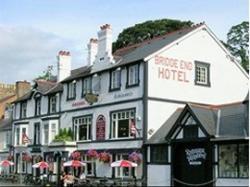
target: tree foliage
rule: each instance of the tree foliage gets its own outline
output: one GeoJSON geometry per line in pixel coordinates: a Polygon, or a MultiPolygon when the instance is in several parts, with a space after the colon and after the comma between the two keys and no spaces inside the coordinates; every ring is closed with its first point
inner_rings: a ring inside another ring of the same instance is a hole
{"type": "Polygon", "coordinates": [[[53,66],[48,66],[46,70],[42,72],[44,73],[43,74],[38,76],[38,77],[34,79],[36,80],[42,79],[45,80],[53,80],[55,76],[53,75],[52,74],[53,66]]]}
{"type": "Polygon", "coordinates": [[[159,19],[161,20],[147,21],[125,29],[119,34],[117,40],[113,44],[113,51],[126,46],[142,42],[142,41],[153,38],[153,37],[162,35],[166,33],[181,29],[182,28],[189,27],[194,23],[190,21],[184,21],[168,19],[159,19]]]}
{"type": "Polygon", "coordinates": [[[249,29],[249,22],[245,21],[240,24],[233,26],[229,31],[227,35],[227,44],[225,45],[235,57],[239,58],[241,62],[241,64],[245,70],[249,71],[249,29]]]}

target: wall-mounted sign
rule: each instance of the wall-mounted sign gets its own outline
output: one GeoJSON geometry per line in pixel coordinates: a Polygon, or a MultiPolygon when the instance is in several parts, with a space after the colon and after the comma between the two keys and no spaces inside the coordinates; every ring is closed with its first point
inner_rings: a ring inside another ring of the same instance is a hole
{"type": "Polygon", "coordinates": [[[83,106],[87,104],[85,101],[76,101],[72,103],[72,107],[76,107],[83,106]]]}
{"type": "Polygon", "coordinates": [[[92,93],[88,93],[85,95],[85,99],[90,105],[98,101],[98,95],[92,93]]]}
{"type": "Polygon", "coordinates": [[[193,69],[193,65],[192,62],[184,60],[182,60],[174,58],[170,58],[156,55],[154,59],[155,61],[155,65],[159,66],[158,67],[158,78],[160,79],[164,79],[177,81],[187,83],[189,83],[190,80],[189,79],[188,73],[193,69]]]}
{"type": "Polygon", "coordinates": [[[97,118],[96,123],[96,140],[105,140],[105,117],[103,115],[99,115],[97,118]]]}
{"type": "Polygon", "coordinates": [[[185,149],[186,155],[186,157],[190,165],[200,165],[202,164],[202,160],[205,160],[206,159],[206,155],[207,155],[204,148],[196,148],[194,149],[185,149]]]}
{"type": "Polygon", "coordinates": [[[130,92],[126,93],[120,93],[114,94],[114,99],[122,98],[132,96],[133,94],[133,92],[130,92]]]}

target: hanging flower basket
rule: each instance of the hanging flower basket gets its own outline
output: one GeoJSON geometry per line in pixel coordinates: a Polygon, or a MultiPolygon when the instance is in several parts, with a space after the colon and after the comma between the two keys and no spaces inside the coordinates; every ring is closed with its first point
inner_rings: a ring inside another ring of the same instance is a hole
{"type": "Polygon", "coordinates": [[[101,152],[103,153],[99,153],[98,158],[99,156],[99,160],[105,163],[109,163],[111,159],[111,158],[110,154],[106,152],[101,152]]]}
{"type": "Polygon", "coordinates": [[[7,158],[8,161],[13,161],[14,159],[15,158],[11,155],[10,154],[7,158]]]}
{"type": "Polygon", "coordinates": [[[74,160],[80,160],[81,158],[81,153],[77,151],[76,151],[71,154],[71,158],[74,160]]]}
{"type": "Polygon", "coordinates": [[[142,156],[141,153],[138,153],[134,151],[134,153],[133,151],[130,155],[129,153],[129,159],[128,157],[129,160],[138,164],[140,164],[142,160],[142,156]]]}
{"type": "Polygon", "coordinates": [[[98,154],[96,150],[92,149],[91,149],[87,151],[87,156],[90,158],[94,158],[94,159],[98,158],[98,154]]]}
{"type": "Polygon", "coordinates": [[[32,161],[32,157],[27,153],[23,153],[22,158],[23,161],[30,162],[32,161]]]}

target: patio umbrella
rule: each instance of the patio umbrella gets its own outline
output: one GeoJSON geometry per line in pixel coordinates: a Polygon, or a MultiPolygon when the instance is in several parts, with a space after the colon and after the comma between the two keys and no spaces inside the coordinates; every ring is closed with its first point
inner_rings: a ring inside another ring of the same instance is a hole
{"type": "Polygon", "coordinates": [[[8,160],[4,160],[0,162],[0,166],[6,167],[14,165],[14,163],[8,160]]]}
{"type": "Polygon", "coordinates": [[[64,167],[77,167],[86,166],[86,163],[76,160],[71,160],[69,161],[68,161],[64,163],[63,164],[64,167]]]}
{"type": "Polygon", "coordinates": [[[31,166],[34,168],[42,168],[42,169],[50,167],[49,166],[49,164],[47,162],[43,161],[37,163],[31,166]]]}
{"type": "Polygon", "coordinates": [[[116,161],[112,163],[111,162],[111,167],[135,167],[139,166],[135,163],[127,160],[119,160],[117,161],[116,161]]]}

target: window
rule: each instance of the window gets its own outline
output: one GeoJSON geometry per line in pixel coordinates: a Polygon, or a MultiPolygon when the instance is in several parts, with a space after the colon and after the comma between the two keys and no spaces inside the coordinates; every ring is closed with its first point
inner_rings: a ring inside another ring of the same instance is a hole
{"type": "Polygon", "coordinates": [[[154,145],[150,147],[151,155],[151,162],[154,163],[167,163],[168,161],[168,146],[166,145],[154,145]]]}
{"type": "Polygon", "coordinates": [[[56,111],[56,96],[54,95],[55,96],[50,96],[49,99],[49,113],[55,113],[56,111]]]}
{"type": "Polygon", "coordinates": [[[37,116],[41,114],[41,98],[39,97],[40,98],[36,98],[35,101],[35,115],[37,116]]]}
{"type": "Polygon", "coordinates": [[[27,102],[23,102],[22,104],[21,102],[21,116],[20,114],[21,118],[26,118],[27,116],[27,102]]]}
{"type": "MultiPolygon", "coordinates": [[[[132,168],[130,167],[116,167],[115,170],[115,177],[122,177],[120,178],[132,177],[132,168]]],[[[128,154],[117,154],[116,157],[116,161],[124,159],[124,160],[128,160],[128,154]]]]}
{"type": "Polygon", "coordinates": [[[44,133],[44,140],[43,142],[46,146],[49,142],[49,124],[44,124],[44,129],[43,127],[44,133]]]}
{"type": "Polygon", "coordinates": [[[248,144],[229,144],[225,145],[219,145],[219,177],[224,178],[248,178],[249,174],[248,175],[249,169],[248,155],[248,151],[249,147],[248,144]]]}
{"type": "Polygon", "coordinates": [[[135,110],[133,109],[129,110],[127,110],[116,112],[111,113],[111,137],[114,138],[127,138],[132,137],[131,134],[130,129],[130,125],[132,121],[135,121],[135,110]]]}
{"type": "Polygon", "coordinates": [[[113,90],[119,90],[121,86],[121,72],[118,68],[117,70],[115,70],[111,72],[111,77],[110,79],[111,83],[110,88],[111,92],[113,90]]]}
{"type": "Polygon", "coordinates": [[[55,137],[57,133],[57,128],[56,123],[52,123],[51,126],[51,133],[50,138],[51,136],[51,141],[54,140],[55,137]]]}
{"type": "Polygon", "coordinates": [[[76,95],[76,81],[75,80],[73,81],[69,83],[68,82],[67,89],[67,98],[68,100],[73,99],[75,99],[76,95]]]}
{"type": "Polygon", "coordinates": [[[40,144],[40,123],[35,123],[34,126],[34,140],[33,144],[36,145],[36,144],[40,144]]]}
{"type": "Polygon", "coordinates": [[[91,128],[92,120],[92,116],[82,116],[84,117],[80,117],[74,118],[75,135],[74,135],[76,140],[80,141],[83,140],[91,140],[91,128]]]}
{"type": "Polygon", "coordinates": [[[84,172],[85,170],[85,175],[88,176],[94,176],[95,164],[95,160],[93,158],[89,158],[86,154],[85,156],[84,154],[83,159],[82,161],[87,164],[86,165],[84,172]]]}
{"type": "Polygon", "coordinates": [[[3,146],[5,149],[8,148],[9,145],[11,145],[11,131],[6,131],[5,133],[5,137],[4,146],[3,146]]]}
{"type": "Polygon", "coordinates": [[[82,81],[82,96],[84,96],[88,93],[92,93],[92,81],[91,77],[86,77],[88,78],[84,78],[82,81]]]}
{"type": "Polygon", "coordinates": [[[210,86],[210,64],[202,62],[195,61],[195,84],[198,85],[206,86],[210,86]]]}
{"type": "Polygon", "coordinates": [[[18,126],[16,129],[16,145],[20,145],[20,128],[18,126]]]}
{"type": "Polygon", "coordinates": [[[139,84],[139,64],[135,64],[137,65],[133,65],[128,67],[127,80],[127,84],[128,88],[130,86],[135,86],[139,84]]]}

